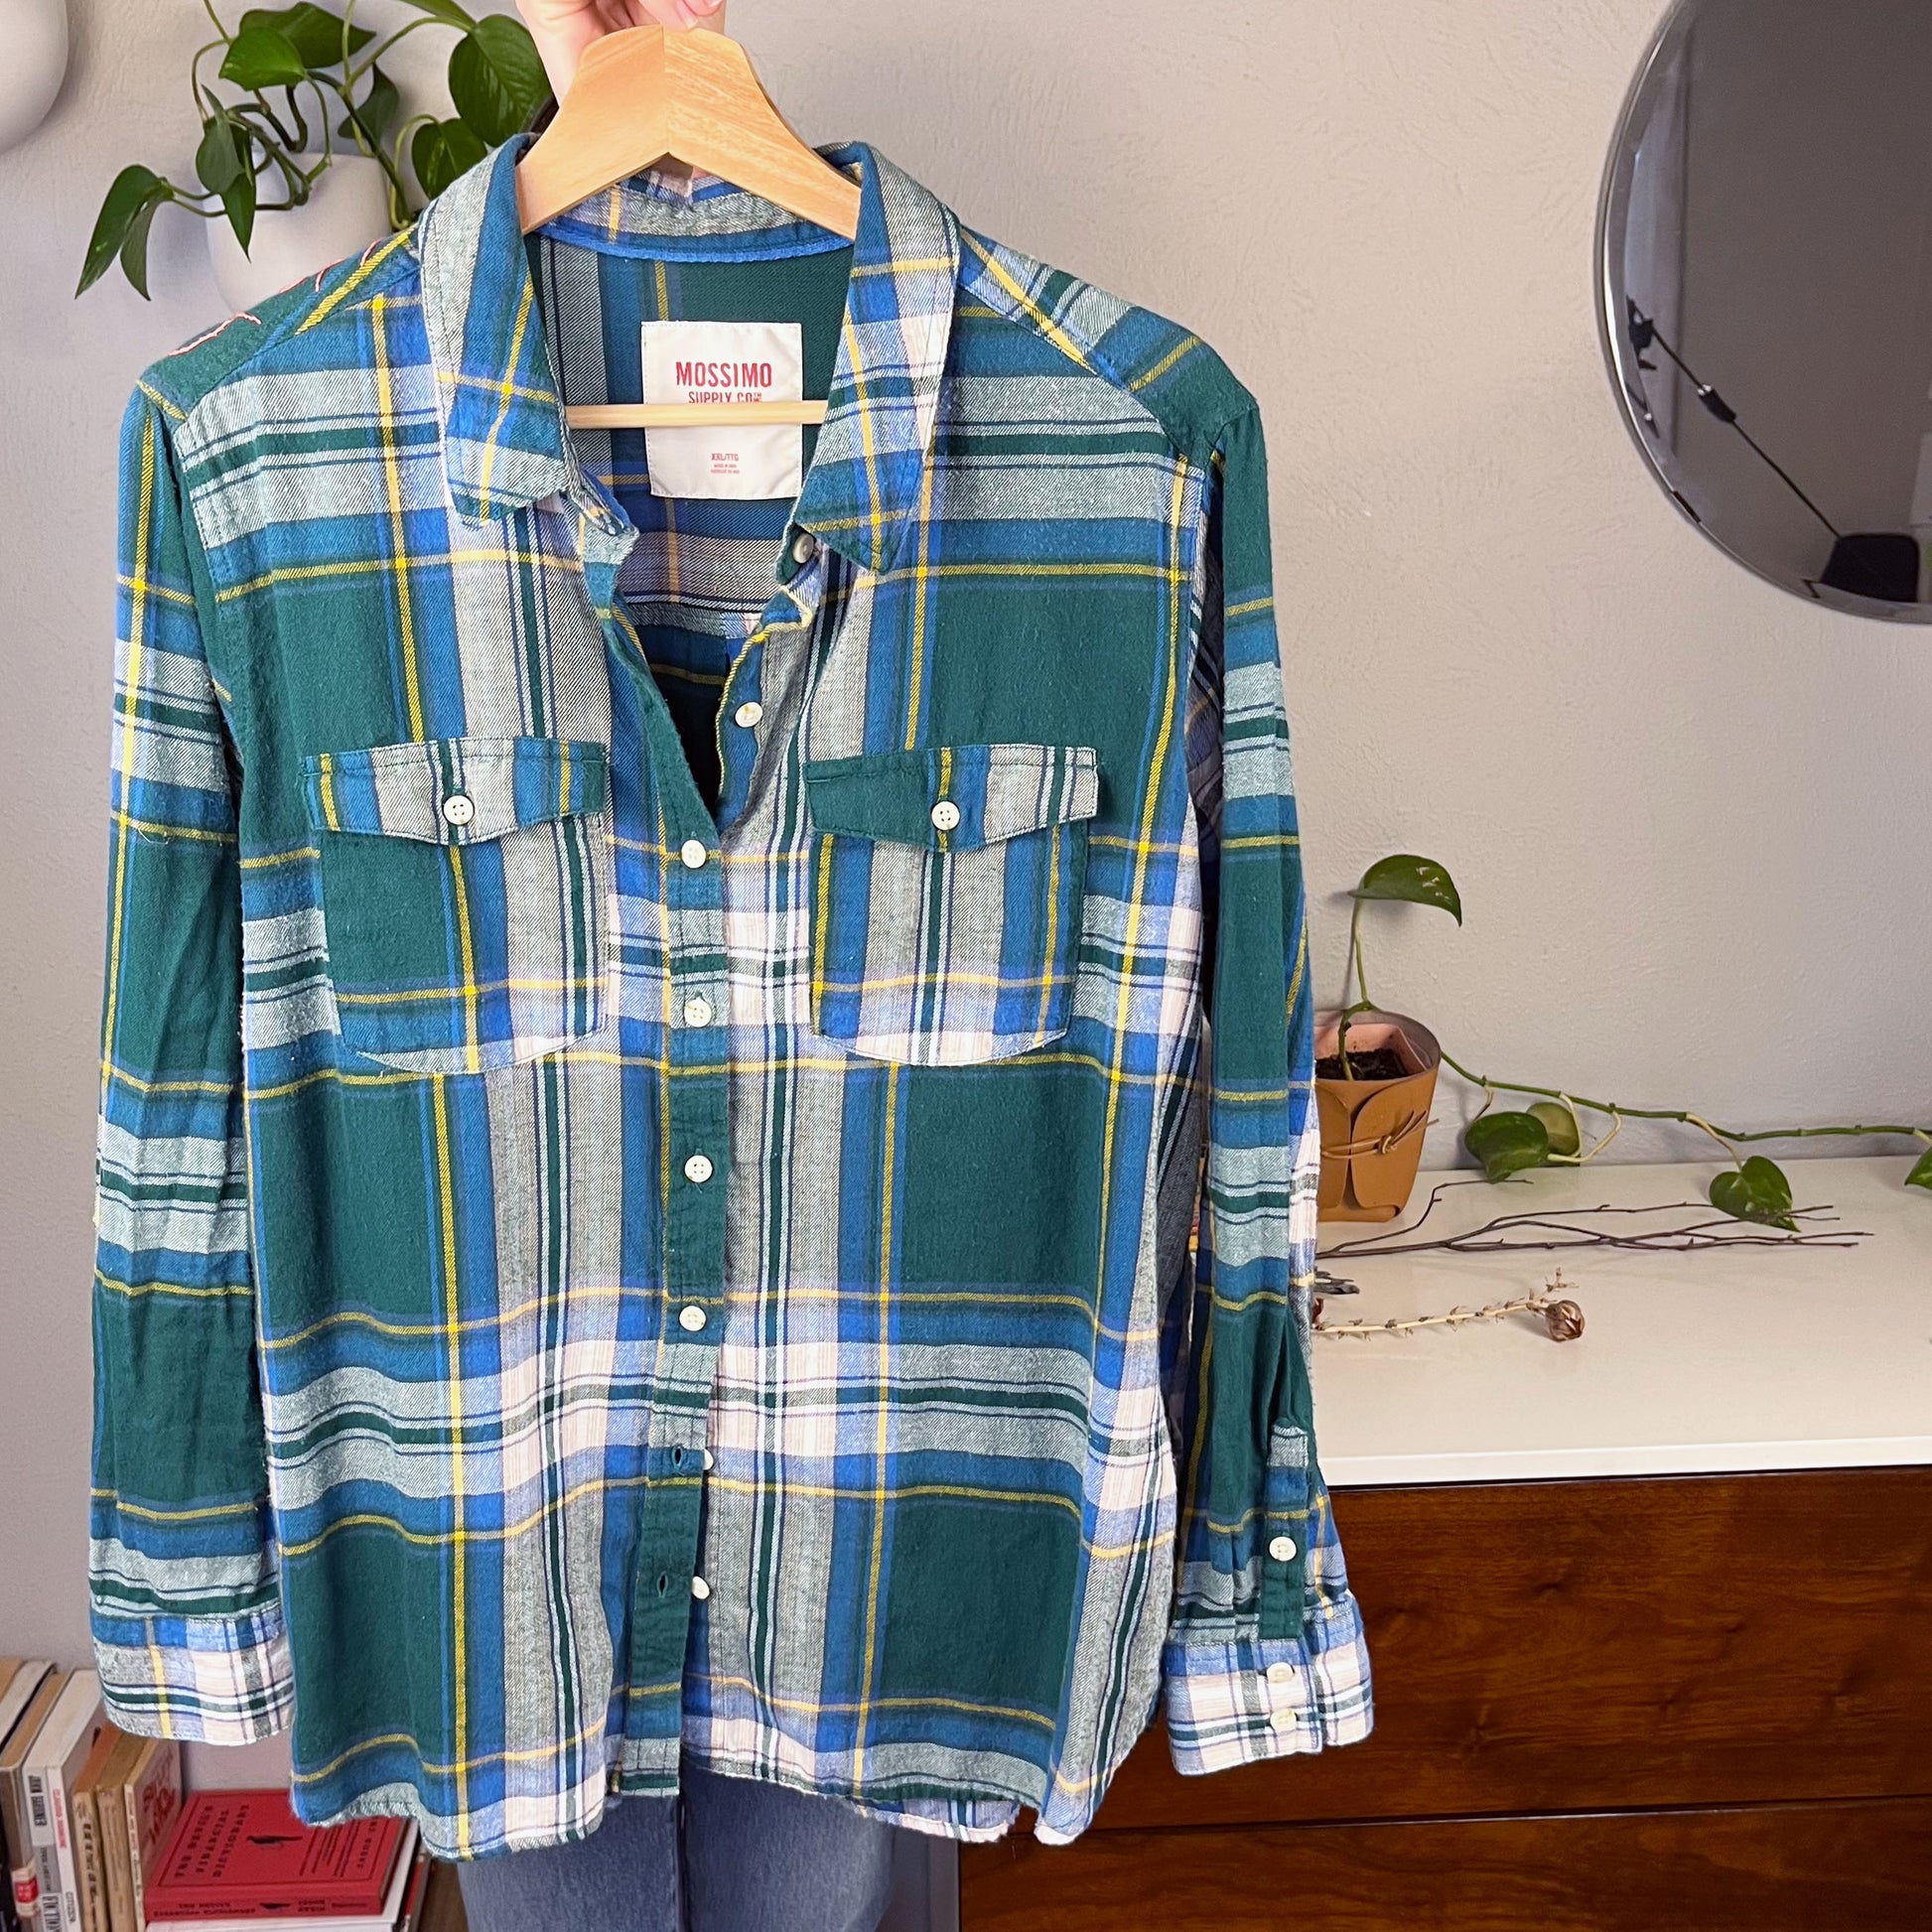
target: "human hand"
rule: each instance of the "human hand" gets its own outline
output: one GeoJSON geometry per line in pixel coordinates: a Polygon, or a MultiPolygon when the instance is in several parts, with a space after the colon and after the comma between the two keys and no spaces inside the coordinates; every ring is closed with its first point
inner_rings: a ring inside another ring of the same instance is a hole
{"type": "Polygon", "coordinates": [[[624,28],[656,24],[674,28],[722,27],[725,0],[516,0],[517,8],[533,38],[556,95],[561,101],[573,79],[583,52],[594,40],[624,28]]]}

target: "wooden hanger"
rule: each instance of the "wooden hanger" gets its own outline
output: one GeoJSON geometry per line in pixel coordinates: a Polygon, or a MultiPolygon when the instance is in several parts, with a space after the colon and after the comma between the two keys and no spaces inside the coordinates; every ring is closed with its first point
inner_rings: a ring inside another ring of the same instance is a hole
{"type": "MultiPolygon", "coordinates": [[[[861,190],[810,148],[784,121],[762,88],[743,48],[719,30],[652,27],[623,30],[591,43],[553,121],[516,166],[520,225],[526,234],[613,184],[670,161],[726,181],[850,240],[858,230],[861,190]]],[[[665,427],[723,423],[822,423],[828,404],[811,400],[707,404],[616,403],[569,406],[565,417],[572,428],[665,427]]]]}

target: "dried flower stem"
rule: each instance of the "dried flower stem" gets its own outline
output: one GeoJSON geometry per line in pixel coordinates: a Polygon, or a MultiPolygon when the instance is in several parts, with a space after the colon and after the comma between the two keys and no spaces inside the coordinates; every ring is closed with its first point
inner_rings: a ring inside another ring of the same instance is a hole
{"type": "Polygon", "coordinates": [[[1447,1311],[1375,1322],[1356,1319],[1332,1324],[1321,1319],[1321,1303],[1314,1303],[1313,1333],[1344,1338],[1413,1333],[1429,1327],[1450,1327],[1501,1319],[1520,1313],[1540,1315],[1553,1339],[1572,1340],[1583,1331],[1583,1314],[1559,1269],[1543,1291],[1474,1309],[1458,1306],[1447,1311]]]}

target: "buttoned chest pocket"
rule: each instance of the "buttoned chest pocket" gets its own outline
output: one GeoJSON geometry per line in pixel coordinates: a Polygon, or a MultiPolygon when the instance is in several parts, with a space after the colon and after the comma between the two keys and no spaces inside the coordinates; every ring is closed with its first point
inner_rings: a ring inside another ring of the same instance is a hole
{"type": "Polygon", "coordinates": [[[462,738],[314,755],[304,761],[308,810],[319,837],[328,967],[342,1039],[355,1053],[420,1074],[477,1071],[535,1058],[597,1032],[602,1024],[609,856],[605,822],[609,755],[600,744],[532,739],[462,738]]]}
{"type": "Polygon", "coordinates": [[[1097,758],[1090,748],[992,744],[807,762],[804,773],[813,829],[811,1011],[814,1032],[865,1057],[911,1064],[962,1065],[1003,1059],[1057,1038],[1069,1026],[1076,973],[1088,826],[1098,804],[1097,758]]]}

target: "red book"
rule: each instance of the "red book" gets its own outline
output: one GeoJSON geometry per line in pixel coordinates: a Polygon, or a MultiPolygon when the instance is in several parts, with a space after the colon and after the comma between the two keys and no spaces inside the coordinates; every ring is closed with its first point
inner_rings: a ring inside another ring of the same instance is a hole
{"type": "Polygon", "coordinates": [[[299,1919],[376,1916],[383,1908],[406,1826],[397,1818],[367,1818],[318,1830],[296,1820],[284,1792],[275,1789],[197,1792],[186,1800],[180,1821],[164,1849],[146,1894],[147,1920],[299,1919]]]}

